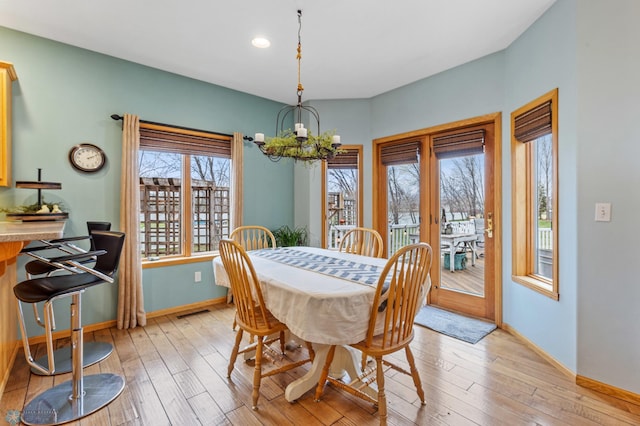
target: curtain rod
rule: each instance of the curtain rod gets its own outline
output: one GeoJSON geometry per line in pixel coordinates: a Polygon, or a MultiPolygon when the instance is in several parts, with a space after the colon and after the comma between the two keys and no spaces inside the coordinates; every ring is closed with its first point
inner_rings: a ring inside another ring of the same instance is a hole
{"type": "MultiPolygon", "coordinates": [[[[174,125],[143,120],[140,120],[140,123],[142,123],[162,126],[171,127],[179,129],[200,132],[230,137],[233,137],[233,134],[228,134],[199,129],[192,128],[174,125]]],[[[123,120],[124,117],[117,114],[113,114],[109,117],[116,121],[123,120]]]]}

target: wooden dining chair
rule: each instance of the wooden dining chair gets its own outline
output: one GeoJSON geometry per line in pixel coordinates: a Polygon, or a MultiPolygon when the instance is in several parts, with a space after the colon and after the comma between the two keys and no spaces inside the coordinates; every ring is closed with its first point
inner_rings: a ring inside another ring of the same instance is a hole
{"type": "Polygon", "coordinates": [[[411,349],[409,345],[414,336],[413,326],[415,316],[422,305],[430,288],[429,272],[432,260],[432,248],[426,243],[419,243],[401,247],[387,262],[378,280],[377,287],[372,306],[367,333],[365,339],[349,346],[361,351],[363,355],[375,358],[376,370],[363,368],[363,373],[348,384],[328,376],[328,372],[334,356],[335,345],[330,347],[325,364],[320,377],[315,396],[317,402],[320,398],[327,380],[337,387],[374,404],[378,405],[380,424],[387,425],[387,407],[383,367],[387,366],[412,377],[418,395],[423,405],[425,404],[424,393],[411,349]],[[410,372],[382,357],[404,349],[410,372]],[[377,400],[363,391],[363,387],[377,382],[377,400]]]}
{"type": "Polygon", "coordinates": [[[236,241],[247,251],[268,248],[276,248],[276,241],[272,232],[265,227],[256,225],[239,226],[233,230],[230,235],[229,238],[236,241]]]}
{"type": "MultiPolygon", "coordinates": [[[[235,228],[230,234],[229,238],[239,243],[246,251],[269,248],[276,248],[276,241],[272,232],[265,227],[257,225],[247,225],[235,228]]],[[[231,288],[227,295],[227,302],[230,303],[233,299],[233,291],[231,288]]],[[[235,318],[231,329],[235,331],[237,324],[235,318]]],[[[253,341],[253,336],[250,340],[253,341]]]]}
{"type": "Polygon", "coordinates": [[[236,312],[236,322],[239,327],[229,362],[228,369],[228,375],[230,379],[238,354],[255,350],[255,367],[253,379],[252,408],[256,411],[261,379],[279,373],[290,370],[313,360],[314,353],[310,343],[306,342],[309,353],[309,358],[293,362],[289,362],[279,367],[263,372],[262,367],[263,352],[266,346],[276,341],[280,342],[280,352],[284,355],[285,347],[285,333],[288,329],[286,325],[276,319],[266,307],[258,278],[252,263],[246,252],[238,242],[229,239],[225,239],[219,242],[220,256],[235,296],[236,312]],[[258,337],[256,342],[240,350],[240,345],[244,331],[258,337]],[[277,337],[268,337],[276,334],[277,337]]]}
{"type": "Polygon", "coordinates": [[[339,251],[349,253],[379,258],[383,257],[383,241],[381,235],[374,229],[360,227],[356,227],[345,233],[339,244],[339,251]]]}

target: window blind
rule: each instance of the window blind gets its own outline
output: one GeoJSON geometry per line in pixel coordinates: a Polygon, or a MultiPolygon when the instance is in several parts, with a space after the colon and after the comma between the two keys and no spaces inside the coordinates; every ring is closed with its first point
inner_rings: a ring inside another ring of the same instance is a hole
{"type": "Polygon", "coordinates": [[[437,134],[433,136],[433,151],[437,158],[448,158],[460,156],[480,154],[484,152],[484,137],[485,131],[481,128],[469,128],[465,129],[458,129],[453,131],[437,134]]]}
{"type": "Polygon", "coordinates": [[[140,123],[140,148],[145,150],[145,148],[156,151],[195,155],[202,155],[219,157],[224,158],[231,158],[231,137],[194,130],[190,130],[156,125],[152,125],[140,123]]]}
{"type": "Polygon", "coordinates": [[[552,106],[550,100],[542,104],[515,117],[514,130],[514,135],[517,140],[521,142],[529,142],[552,132],[552,106]]]}
{"type": "Polygon", "coordinates": [[[358,169],[358,149],[346,149],[346,152],[337,155],[333,158],[327,160],[327,169],[358,169]]]}
{"type": "Polygon", "coordinates": [[[381,151],[381,156],[380,156],[382,164],[386,166],[393,165],[417,163],[419,161],[420,147],[420,141],[416,140],[414,141],[410,141],[389,145],[382,146],[381,151]]]}

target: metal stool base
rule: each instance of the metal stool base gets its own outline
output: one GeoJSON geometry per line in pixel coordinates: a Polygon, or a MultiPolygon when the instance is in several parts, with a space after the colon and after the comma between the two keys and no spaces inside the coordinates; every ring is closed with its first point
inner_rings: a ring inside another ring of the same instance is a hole
{"type": "MultiPolygon", "coordinates": [[[[109,356],[113,352],[113,347],[110,343],[104,342],[85,342],[83,350],[83,368],[94,364],[101,361],[109,356]]],[[[54,358],[56,370],[52,375],[68,373],[72,371],[71,352],[71,346],[66,346],[54,351],[54,358]]],[[[48,357],[45,355],[35,361],[45,368],[49,368],[48,361],[48,357]]],[[[37,375],[46,375],[46,374],[32,367],[31,372],[37,375]]]]}
{"type": "Polygon", "coordinates": [[[79,419],[93,413],[113,401],[124,390],[124,378],[118,375],[107,373],[84,376],[83,380],[85,392],[83,396],[72,400],[72,381],[67,381],[48,390],[35,397],[23,410],[21,420],[26,425],[57,425],[79,419]]]}

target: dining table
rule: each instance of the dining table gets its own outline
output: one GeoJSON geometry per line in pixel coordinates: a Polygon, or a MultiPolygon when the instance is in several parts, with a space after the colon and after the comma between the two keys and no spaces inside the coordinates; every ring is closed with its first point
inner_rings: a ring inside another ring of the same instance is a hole
{"type": "MultiPolygon", "coordinates": [[[[312,343],[315,353],[312,365],[304,375],[287,385],[284,395],[287,401],[292,402],[317,385],[330,345],[337,345],[330,373],[334,378],[346,374],[352,379],[360,374],[361,353],[347,345],[365,339],[378,279],[387,260],[312,247],[287,247],[281,248],[247,251],[257,275],[266,306],[277,319],[286,324],[290,332],[299,339],[312,343]]],[[[216,284],[225,287],[231,286],[220,257],[215,257],[213,263],[216,284]]],[[[377,394],[376,389],[370,387],[363,390],[375,399],[377,394]]]]}
{"type": "Polygon", "coordinates": [[[455,268],[455,254],[461,247],[465,252],[467,248],[471,250],[472,256],[472,265],[475,266],[476,254],[476,242],[479,236],[475,233],[454,233],[450,234],[440,234],[440,243],[445,246],[449,253],[449,267],[451,272],[454,272],[455,268]]]}

